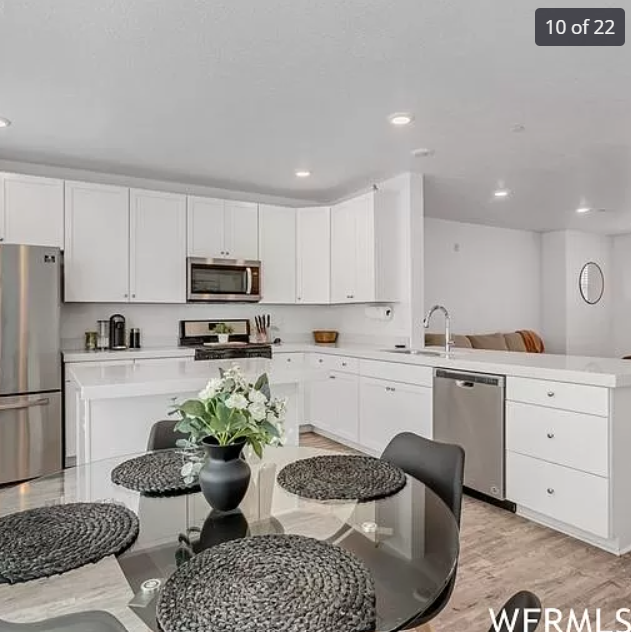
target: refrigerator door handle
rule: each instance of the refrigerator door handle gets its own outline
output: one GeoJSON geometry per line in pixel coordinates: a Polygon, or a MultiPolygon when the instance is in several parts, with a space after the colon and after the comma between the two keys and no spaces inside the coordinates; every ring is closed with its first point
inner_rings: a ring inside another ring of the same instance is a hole
{"type": "Polygon", "coordinates": [[[45,406],[50,403],[50,399],[46,397],[31,401],[19,402],[11,404],[0,405],[0,412],[4,411],[25,409],[37,406],[45,406]]]}

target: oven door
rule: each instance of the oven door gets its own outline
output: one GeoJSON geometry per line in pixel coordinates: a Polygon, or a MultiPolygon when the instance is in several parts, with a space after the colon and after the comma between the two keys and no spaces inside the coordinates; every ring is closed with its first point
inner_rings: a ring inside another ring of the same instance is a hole
{"type": "Polygon", "coordinates": [[[188,258],[187,275],[187,302],[224,302],[228,301],[255,302],[260,301],[260,261],[219,259],[188,258]]]}

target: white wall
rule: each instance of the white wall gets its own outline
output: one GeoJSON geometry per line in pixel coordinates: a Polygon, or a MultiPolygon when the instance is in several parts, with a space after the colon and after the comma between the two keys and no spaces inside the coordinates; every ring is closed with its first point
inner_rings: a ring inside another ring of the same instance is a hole
{"type": "Polygon", "coordinates": [[[631,234],[614,236],[612,240],[611,280],[608,284],[606,278],[606,292],[610,289],[613,301],[612,314],[612,344],[614,355],[620,357],[631,354],[631,234]]]}
{"type": "MultiPolygon", "coordinates": [[[[485,333],[523,329],[541,330],[540,295],[541,237],[539,233],[477,225],[430,218],[425,218],[425,309],[436,303],[446,306],[450,313],[453,333],[485,333]]],[[[438,318],[430,327],[430,331],[442,331],[442,320],[438,318]]]]}
{"type": "Polygon", "coordinates": [[[576,231],[556,231],[543,236],[542,294],[544,303],[542,332],[548,351],[572,355],[609,357],[614,355],[612,328],[613,305],[615,301],[611,260],[612,237],[576,231]],[[587,304],[581,297],[579,287],[579,276],[584,264],[591,261],[597,263],[603,271],[606,287],[601,301],[594,305],[587,304]]]}

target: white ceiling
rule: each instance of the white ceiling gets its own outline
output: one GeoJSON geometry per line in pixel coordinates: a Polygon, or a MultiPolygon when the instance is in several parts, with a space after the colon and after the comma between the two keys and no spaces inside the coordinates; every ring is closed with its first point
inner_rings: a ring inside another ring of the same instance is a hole
{"type": "MultiPolygon", "coordinates": [[[[543,0],[99,0],[0,0],[0,115],[10,118],[14,125],[0,132],[0,158],[226,187],[328,202],[381,178],[408,169],[426,172],[426,214],[436,217],[541,230],[570,227],[607,232],[631,231],[631,47],[541,48],[534,44],[534,12],[543,0]],[[414,125],[399,130],[389,125],[386,115],[401,110],[415,113],[414,125]],[[609,212],[578,218],[573,211],[583,199],[588,205],[609,208],[609,212]],[[510,199],[494,200],[491,193],[501,179],[512,192],[510,199]],[[437,154],[428,160],[411,158],[410,149],[432,147],[437,154]],[[311,168],[312,177],[301,181],[293,175],[297,167],[311,168]],[[521,135],[510,131],[515,122],[527,126],[521,135]]],[[[593,6],[593,2],[553,0],[548,6],[593,6]]],[[[620,2],[598,2],[598,6],[620,6],[620,2]]]]}

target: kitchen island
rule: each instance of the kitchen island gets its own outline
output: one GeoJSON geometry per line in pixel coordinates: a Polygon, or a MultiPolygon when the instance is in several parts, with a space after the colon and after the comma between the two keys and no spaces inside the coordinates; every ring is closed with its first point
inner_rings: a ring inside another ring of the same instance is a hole
{"type": "Polygon", "coordinates": [[[263,359],[218,361],[173,361],[167,364],[138,364],[95,366],[88,363],[74,365],[68,370],[69,378],[78,386],[75,390],[77,418],[76,430],[77,464],[145,451],[151,426],[158,420],[167,418],[174,404],[196,396],[211,378],[218,377],[219,370],[238,365],[249,380],[254,381],[263,373],[268,373],[273,397],[287,397],[288,403],[285,425],[285,436],[288,444],[297,446],[299,429],[304,413],[304,385],[321,373],[318,369],[280,367],[272,369],[270,361],[263,359]]]}

